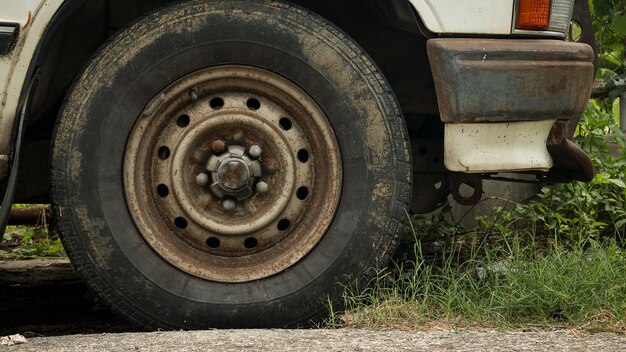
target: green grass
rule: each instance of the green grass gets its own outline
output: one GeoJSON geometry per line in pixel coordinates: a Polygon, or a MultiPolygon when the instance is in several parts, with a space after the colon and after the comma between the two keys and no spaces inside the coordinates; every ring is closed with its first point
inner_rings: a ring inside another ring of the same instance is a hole
{"type": "MultiPolygon", "coordinates": [[[[328,325],[361,328],[418,328],[432,325],[447,328],[480,327],[484,328],[515,329],[534,327],[549,329],[560,328],[574,328],[589,331],[615,331],[626,332],[626,250],[614,243],[589,243],[576,247],[565,248],[553,242],[546,248],[540,248],[537,243],[527,238],[524,242],[515,236],[491,243],[468,240],[465,244],[444,252],[443,256],[433,263],[428,263],[423,257],[419,241],[414,242],[414,259],[395,264],[394,270],[378,270],[375,280],[367,288],[347,287],[345,293],[346,311],[341,314],[334,313],[328,325]]],[[[414,229],[411,235],[418,237],[414,229]]]]}
{"type": "Polygon", "coordinates": [[[447,327],[479,327],[509,329],[536,327],[549,329],[558,328],[626,332],[626,141],[606,103],[592,100],[579,124],[576,140],[592,159],[597,173],[593,180],[587,183],[576,182],[543,188],[534,199],[524,204],[510,203],[510,207],[496,209],[495,214],[479,218],[477,228],[467,231],[445,215],[446,209],[437,215],[412,222],[404,247],[390,268],[375,270],[375,280],[365,287],[345,287],[345,313],[333,309],[328,326],[383,328],[412,328],[431,325],[447,327]],[[444,246],[435,259],[425,257],[421,240],[438,240],[444,246]],[[618,152],[614,155],[609,151],[616,148],[618,152]]]}

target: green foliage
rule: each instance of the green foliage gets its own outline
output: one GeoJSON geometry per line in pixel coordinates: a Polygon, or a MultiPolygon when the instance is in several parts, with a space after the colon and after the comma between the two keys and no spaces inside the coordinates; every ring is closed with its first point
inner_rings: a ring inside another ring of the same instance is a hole
{"type": "MultiPolygon", "coordinates": [[[[45,217],[41,216],[45,223],[37,226],[9,226],[0,240],[0,254],[11,256],[24,257],[62,257],[66,255],[59,237],[55,234],[51,234],[45,221],[45,217]]],[[[17,204],[13,206],[17,208],[32,207],[40,207],[46,205],[34,204],[17,204]]]]}
{"type": "Polygon", "coordinates": [[[615,80],[626,80],[626,58],[624,53],[626,44],[626,5],[624,0],[589,0],[589,3],[593,18],[593,23],[596,39],[596,46],[598,53],[598,61],[599,67],[598,74],[598,78],[604,79],[609,89],[609,100],[612,101],[622,93],[625,87],[615,87],[615,80]]]}
{"type": "MultiPolygon", "coordinates": [[[[537,198],[526,204],[518,204],[512,210],[498,209],[499,230],[503,232],[520,231],[528,234],[554,237],[565,243],[575,245],[591,240],[615,239],[622,243],[626,240],[626,143],[611,114],[601,109],[597,103],[592,101],[581,119],[577,140],[578,144],[588,153],[594,164],[597,174],[590,183],[578,182],[543,188],[537,198]]],[[[484,223],[498,222],[496,218],[482,219],[484,223]]]]}
{"type": "Polygon", "coordinates": [[[16,226],[8,228],[2,239],[8,243],[13,243],[12,247],[16,247],[12,252],[22,257],[59,257],[66,256],[60,240],[57,236],[51,236],[46,226],[39,226],[35,227],[25,226],[16,226]]]}

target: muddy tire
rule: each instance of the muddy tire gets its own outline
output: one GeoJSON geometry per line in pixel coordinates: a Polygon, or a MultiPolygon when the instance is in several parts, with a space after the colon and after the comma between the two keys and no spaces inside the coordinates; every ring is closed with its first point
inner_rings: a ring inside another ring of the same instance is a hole
{"type": "Polygon", "coordinates": [[[286,327],[318,322],[326,315],[329,299],[340,305],[342,286],[371,279],[370,268],[387,259],[404,227],[404,210],[409,200],[411,170],[408,137],[398,105],[389,86],[371,60],[351,39],[323,19],[299,8],[276,1],[190,1],[157,11],[122,32],[102,48],[75,83],[60,114],[52,152],[54,214],[69,257],[99,296],[121,315],[147,328],[198,329],[213,327],[286,327]]]}

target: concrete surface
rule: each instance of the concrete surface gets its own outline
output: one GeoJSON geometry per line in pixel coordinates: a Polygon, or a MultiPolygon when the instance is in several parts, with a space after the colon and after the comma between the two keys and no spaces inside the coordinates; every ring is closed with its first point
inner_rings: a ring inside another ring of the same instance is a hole
{"type": "Polygon", "coordinates": [[[447,351],[624,351],[626,347],[626,335],[600,334],[579,336],[569,331],[516,333],[480,332],[418,332],[346,330],[214,330],[198,332],[169,332],[112,334],[55,337],[29,339],[27,344],[4,347],[0,347],[2,351],[78,351],[82,352],[89,351],[424,351],[428,350],[447,351]]]}

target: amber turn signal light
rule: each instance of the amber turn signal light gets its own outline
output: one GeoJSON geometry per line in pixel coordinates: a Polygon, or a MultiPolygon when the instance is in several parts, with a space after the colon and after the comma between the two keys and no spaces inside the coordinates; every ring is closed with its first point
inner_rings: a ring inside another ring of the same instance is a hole
{"type": "Polygon", "coordinates": [[[516,22],[516,28],[521,29],[548,29],[550,16],[551,0],[518,0],[518,8],[516,22]]]}

